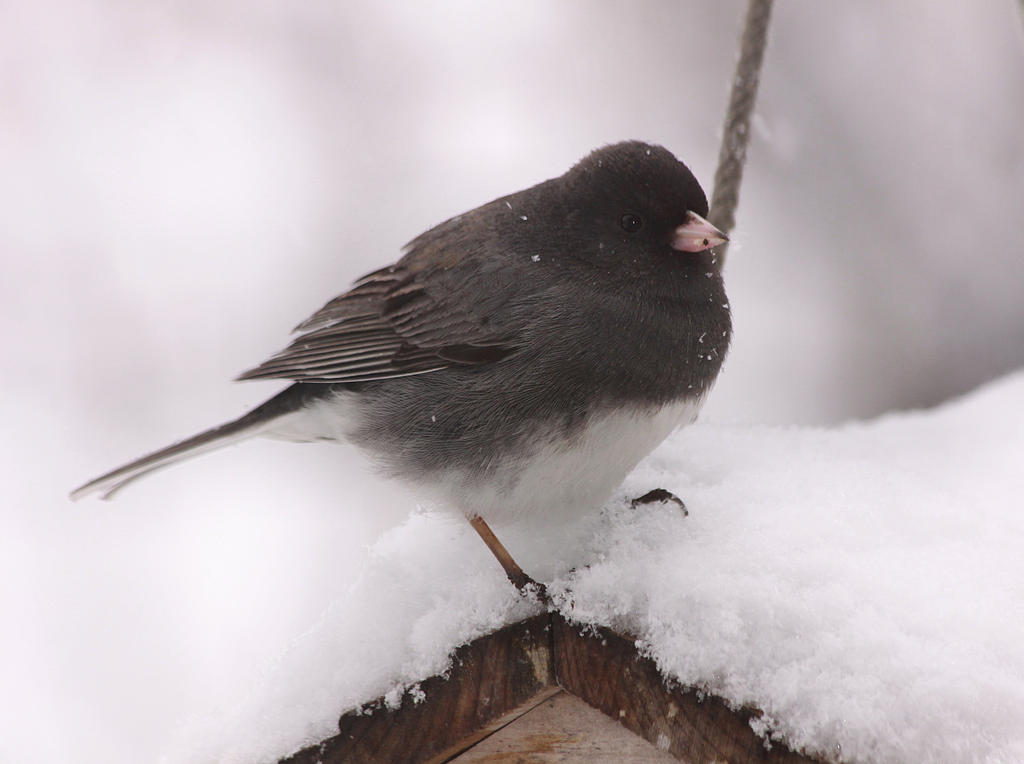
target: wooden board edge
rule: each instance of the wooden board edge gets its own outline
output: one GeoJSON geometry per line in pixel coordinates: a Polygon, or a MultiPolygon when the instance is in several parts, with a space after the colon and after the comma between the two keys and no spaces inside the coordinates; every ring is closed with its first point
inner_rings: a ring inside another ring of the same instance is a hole
{"type": "Polygon", "coordinates": [[[506,627],[457,649],[449,673],[419,682],[420,703],[408,692],[399,707],[390,710],[382,697],[340,717],[339,734],[281,760],[280,764],[441,764],[508,724],[563,688],[659,748],[688,763],[728,762],[732,764],[822,764],[826,760],[792,750],[776,740],[768,749],[749,723],[761,713],[756,709],[733,709],[723,700],[688,687],[671,686],[652,660],[638,654],[634,639],[606,628],[574,625],[558,614],[541,614],[506,627]]]}
{"type": "Polygon", "coordinates": [[[732,709],[721,698],[701,694],[694,688],[679,687],[670,689],[654,661],[639,654],[634,641],[606,628],[576,626],[556,614],[552,619],[555,677],[560,686],[622,724],[633,732],[685,762],[704,764],[708,762],[792,764],[822,764],[822,760],[794,751],[774,740],[770,749],[750,726],[750,720],[760,715],[757,709],[732,709]]]}
{"type": "Polygon", "coordinates": [[[451,670],[444,676],[435,676],[421,682],[416,696],[427,700],[419,703],[411,693],[406,693],[399,707],[391,710],[382,697],[340,717],[339,734],[280,760],[280,764],[424,764],[444,755],[453,756],[480,738],[474,736],[549,689],[556,689],[551,662],[551,618],[543,614],[513,624],[456,649],[451,670]]]}

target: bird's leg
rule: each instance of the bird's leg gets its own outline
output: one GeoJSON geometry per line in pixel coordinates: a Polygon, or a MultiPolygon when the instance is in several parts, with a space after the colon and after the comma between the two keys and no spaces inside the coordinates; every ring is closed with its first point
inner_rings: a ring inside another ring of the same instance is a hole
{"type": "Polygon", "coordinates": [[[631,508],[635,508],[640,505],[658,502],[667,503],[674,503],[681,509],[684,516],[688,516],[688,511],[683,501],[674,494],[662,488],[656,488],[641,496],[630,501],[631,508]]]}
{"type": "Polygon", "coordinates": [[[509,580],[523,594],[528,594],[531,590],[536,592],[538,599],[543,603],[547,603],[548,599],[544,585],[537,582],[522,570],[483,519],[477,516],[469,517],[469,522],[490,550],[504,570],[509,580]]]}

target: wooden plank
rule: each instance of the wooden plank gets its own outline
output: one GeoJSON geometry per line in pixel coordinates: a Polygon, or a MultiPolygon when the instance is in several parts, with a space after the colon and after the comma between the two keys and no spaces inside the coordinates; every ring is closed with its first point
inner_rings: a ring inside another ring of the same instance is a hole
{"type": "Polygon", "coordinates": [[[522,717],[526,716],[553,696],[565,693],[558,685],[553,685],[546,688],[529,700],[462,739],[452,744],[428,760],[423,764],[447,764],[461,758],[465,751],[474,748],[479,742],[499,733],[508,726],[513,725],[522,717]]]}
{"type": "Polygon", "coordinates": [[[282,764],[414,764],[447,759],[469,746],[496,721],[555,685],[550,658],[550,616],[542,615],[512,625],[458,649],[448,677],[432,677],[419,684],[427,700],[416,704],[407,695],[398,710],[388,710],[381,699],[365,707],[361,713],[349,712],[339,720],[339,734],[282,760],[282,764]]]}
{"type": "Polygon", "coordinates": [[[663,750],[667,750],[680,760],[694,764],[717,762],[740,764],[767,762],[774,764],[807,764],[816,760],[791,751],[776,742],[769,751],[749,726],[749,720],[760,713],[754,709],[733,711],[720,699],[713,697],[700,698],[693,689],[669,689],[653,661],[638,655],[633,641],[607,629],[588,628],[586,634],[556,614],[552,620],[555,675],[560,686],[663,750]]]}
{"type": "Polygon", "coordinates": [[[667,752],[660,750],[576,697],[557,688],[555,694],[452,760],[450,764],[494,764],[498,762],[529,762],[535,764],[673,764],[678,760],[667,752]]]}
{"type": "MultiPolygon", "coordinates": [[[[755,709],[732,710],[720,698],[700,698],[693,688],[669,689],[652,660],[638,656],[633,640],[606,629],[588,628],[585,633],[556,614],[536,616],[488,635],[456,650],[453,668],[446,677],[433,677],[419,683],[426,699],[420,704],[406,697],[398,710],[389,710],[381,699],[341,717],[337,735],[282,760],[282,764],[443,764],[519,718],[528,721],[533,709],[563,688],[639,737],[687,764],[770,762],[774,764],[815,764],[818,760],[793,752],[777,742],[767,750],[748,724],[759,712],[755,709]]],[[[590,724],[574,734],[582,748],[596,732],[590,724]]],[[[575,755],[563,740],[562,755],[575,755]]],[[[564,761],[534,758],[529,761],[564,761]]]]}

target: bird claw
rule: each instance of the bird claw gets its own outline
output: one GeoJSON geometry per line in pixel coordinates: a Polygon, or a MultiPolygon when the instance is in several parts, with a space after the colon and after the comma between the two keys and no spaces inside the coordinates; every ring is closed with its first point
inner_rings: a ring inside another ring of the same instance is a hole
{"type": "Polygon", "coordinates": [[[684,502],[674,494],[662,488],[656,488],[641,496],[631,500],[630,505],[634,509],[641,505],[655,503],[674,503],[680,508],[684,516],[688,516],[688,511],[684,502]]]}
{"type": "Polygon", "coordinates": [[[509,579],[523,597],[528,598],[534,597],[541,605],[548,606],[550,603],[550,598],[545,585],[535,580],[527,574],[520,570],[518,575],[507,573],[509,579]]]}

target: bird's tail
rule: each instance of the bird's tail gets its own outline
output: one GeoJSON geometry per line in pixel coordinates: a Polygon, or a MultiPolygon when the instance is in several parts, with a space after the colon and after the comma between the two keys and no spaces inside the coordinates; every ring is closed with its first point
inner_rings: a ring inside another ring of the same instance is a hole
{"type": "Polygon", "coordinates": [[[193,436],[135,460],[96,478],[73,490],[70,495],[73,501],[95,492],[100,492],[103,499],[107,499],[130,483],[155,471],[192,457],[253,437],[269,430],[284,417],[295,413],[307,405],[326,386],[297,384],[288,388],[238,419],[204,431],[193,436]]]}

